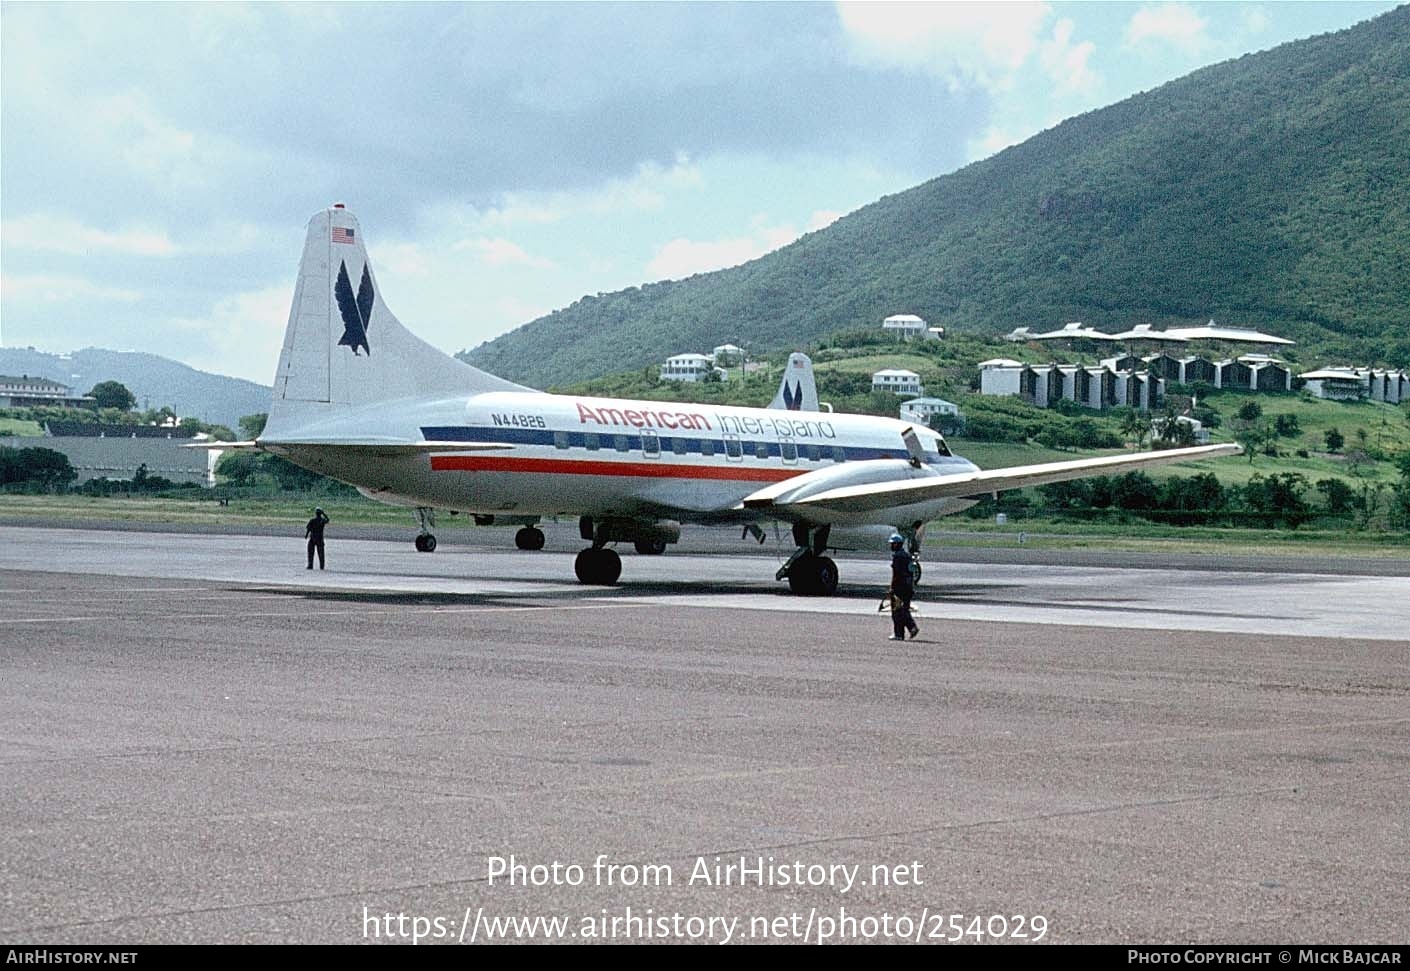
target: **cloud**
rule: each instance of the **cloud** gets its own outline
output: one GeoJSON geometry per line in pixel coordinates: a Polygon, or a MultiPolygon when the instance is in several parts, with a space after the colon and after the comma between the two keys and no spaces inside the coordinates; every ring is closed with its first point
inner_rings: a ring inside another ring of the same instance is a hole
{"type": "Polygon", "coordinates": [[[977,161],[988,157],[1025,140],[1029,136],[1019,134],[997,127],[991,127],[983,132],[980,137],[971,141],[968,147],[970,161],[977,161]]]}
{"type": "Polygon", "coordinates": [[[1047,3],[935,3],[839,2],[836,9],[855,56],[864,63],[892,65],[949,79],[952,84],[973,83],[990,88],[1003,88],[1012,83],[1013,76],[1037,50],[1040,31],[1051,11],[1047,3]]]}
{"type": "Polygon", "coordinates": [[[36,275],[0,275],[0,295],[6,301],[50,304],[85,300],[114,301],[124,303],[135,303],[143,300],[143,294],[139,291],[124,288],[106,287],[81,277],[55,274],[40,274],[36,275]]]}
{"type": "Polygon", "coordinates": [[[1254,35],[1261,34],[1268,30],[1272,23],[1272,19],[1267,11],[1260,7],[1254,7],[1243,10],[1243,23],[1245,30],[1254,35]]]}
{"type": "Polygon", "coordinates": [[[475,252],[483,262],[491,266],[521,265],[542,269],[552,269],[555,265],[551,260],[532,256],[516,243],[502,238],[480,238],[471,240],[464,240],[455,244],[452,249],[457,252],[475,252]]]}
{"type": "Polygon", "coordinates": [[[617,215],[628,212],[659,212],[665,210],[670,195],[683,189],[698,190],[704,185],[701,169],[682,153],[669,167],[653,162],[642,162],[630,177],[609,179],[598,186],[572,191],[540,192],[506,192],[483,210],[476,211],[466,225],[478,225],[487,228],[550,224],[581,215],[617,215]]]}
{"type": "Polygon", "coordinates": [[[698,241],[682,238],[673,239],[659,249],[647,267],[652,279],[682,279],[693,275],[743,264],[775,250],[796,240],[800,234],[793,226],[768,226],[760,219],[756,219],[750,235],[710,241],[698,241]]]}
{"type": "Polygon", "coordinates": [[[276,369],[283,335],[290,312],[291,288],[286,284],[234,294],[217,301],[205,316],[169,319],[165,324],[184,353],[181,359],[192,366],[215,373],[231,375],[263,383],[269,382],[276,369]]]}
{"type": "Polygon", "coordinates": [[[176,254],[177,248],[162,229],[130,228],[115,232],[87,226],[74,219],[61,215],[35,214],[1,222],[0,233],[6,246],[74,255],[81,255],[96,251],[143,256],[167,256],[176,254]]]}
{"type": "Polygon", "coordinates": [[[1045,70],[1056,86],[1058,95],[1076,94],[1081,95],[1091,94],[1101,86],[1101,76],[1089,65],[1097,47],[1090,41],[1073,43],[1074,24],[1072,20],[1064,18],[1056,23],[1050,39],[1041,44],[1040,60],[1045,70]]]}
{"type": "Polygon", "coordinates": [[[1213,44],[1207,33],[1209,21],[1187,5],[1180,3],[1171,3],[1155,7],[1145,7],[1132,16],[1126,30],[1125,41],[1128,45],[1137,46],[1147,42],[1168,45],[1188,55],[1199,55],[1213,44]]]}

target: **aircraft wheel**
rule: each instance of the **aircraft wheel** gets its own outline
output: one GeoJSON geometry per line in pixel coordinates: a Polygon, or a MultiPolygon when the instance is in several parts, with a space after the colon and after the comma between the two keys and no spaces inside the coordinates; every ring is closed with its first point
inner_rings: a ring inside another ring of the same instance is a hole
{"type": "Polygon", "coordinates": [[[802,596],[831,596],[836,593],[839,576],[835,562],[830,557],[811,555],[800,559],[794,563],[788,577],[791,593],[802,596]]]}
{"type": "Polygon", "coordinates": [[[420,552],[433,552],[436,548],[437,543],[434,535],[428,533],[417,535],[415,542],[415,548],[420,552]]]}
{"type": "Polygon", "coordinates": [[[638,540],[634,542],[634,547],[637,553],[643,555],[660,555],[665,552],[667,545],[664,540],[638,540]]]}
{"type": "Polygon", "coordinates": [[[796,595],[803,596],[810,596],[815,594],[816,590],[817,576],[814,569],[814,557],[810,555],[801,558],[794,562],[787,577],[791,592],[796,595]]]}
{"type": "Polygon", "coordinates": [[[583,584],[609,586],[615,584],[621,575],[621,561],[619,555],[613,550],[604,548],[600,549],[587,548],[581,551],[575,559],[575,574],[583,584]]]}
{"type": "Polygon", "coordinates": [[[543,532],[535,527],[524,527],[517,531],[515,537],[515,545],[519,550],[533,551],[542,550],[545,544],[545,537],[543,532]]]}

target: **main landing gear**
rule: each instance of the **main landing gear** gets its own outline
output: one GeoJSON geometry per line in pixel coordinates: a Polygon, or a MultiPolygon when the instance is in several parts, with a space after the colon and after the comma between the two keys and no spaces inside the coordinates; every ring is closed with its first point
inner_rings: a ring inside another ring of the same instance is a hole
{"type": "Polygon", "coordinates": [[[584,516],[579,523],[581,537],[591,542],[592,546],[580,552],[575,561],[575,571],[580,581],[586,584],[607,586],[615,584],[620,577],[622,568],[621,558],[616,551],[607,547],[609,543],[630,542],[638,554],[646,556],[659,556],[665,552],[668,545],[679,540],[680,531],[679,524],[673,521],[654,521],[625,518],[597,518],[584,516]]]}
{"type": "Polygon", "coordinates": [[[545,534],[535,526],[526,526],[519,529],[515,535],[515,545],[518,550],[534,551],[543,550],[545,543],[545,534]]]}
{"type": "Polygon", "coordinates": [[[797,522],[793,527],[793,537],[797,548],[776,574],[776,579],[787,579],[792,593],[807,596],[831,596],[836,593],[839,577],[835,562],[825,554],[830,533],[830,525],[813,527],[797,522]]]}
{"type": "Polygon", "coordinates": [[[415,547],[418,552],[434,552],[437,542],[435,536],[429,531],[435,524],[434,510],[429,507],[417,507],[415,511],[421,531],[415,538],[415,547]]]}
{"type": "Polygon", "coordinates": [[[910,571],[913,585],[919,585],[922,575],[922,567],[920,557],[921,543],[925,526],[924,522],[916,522],[907,526],[899,527],[898,531],[905,537],[908,551],[911,556],[910,571]]]}
{"type": "Polygon", "coordinates": [[[607,586],[614,585],[620,577],[622,566],[620,557],[616,551],[605,546],[611,538],[611,531],[607,523],[595,523],[591,517],[583,517],[580,521],[580,536],[592,542],[592,546],[581,551],[576,558],[574,566],[577,577],[583,584],[607,586]]]}

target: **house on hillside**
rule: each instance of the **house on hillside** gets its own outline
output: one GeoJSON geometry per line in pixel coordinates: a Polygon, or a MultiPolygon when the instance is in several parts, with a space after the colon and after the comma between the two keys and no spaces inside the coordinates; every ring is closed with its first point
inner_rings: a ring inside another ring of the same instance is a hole
{"type": "Polygon", "coordinates": [[[905,369],[885,369],[872,373],[872,391],[883,391],[898,394],[919,396],[923,394],[924,390],[918,373],[905,369]]]}

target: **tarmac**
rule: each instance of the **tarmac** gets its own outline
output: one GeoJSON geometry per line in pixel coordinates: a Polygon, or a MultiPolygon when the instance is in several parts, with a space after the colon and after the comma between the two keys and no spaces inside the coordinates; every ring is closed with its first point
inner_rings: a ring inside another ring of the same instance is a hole
{"type": "Polygon", "coordinates": [[[710,545],[649,558],[626,553],[620,586],[588,589],[572,579],[573,536],[553,533],[544,553],[513,551],[508,530],[478,531],[424,555],[403,541],[342,538],[331,526],[328,570],[305,571],[301,537],[0,527],[0,943],[328,942],[483,942],[491,939],[1128,943],[1407,943],[1410,922],[1410,582],[1399,565],[1329,571],[1313,563],[1045,563],[987,550],[927,559],[918,641],[888,643],[889,618],[876,612],[888,573],[885,555],[842,555],[838,598],[796,599],[772,578],[779,552],[710,545]]]}

